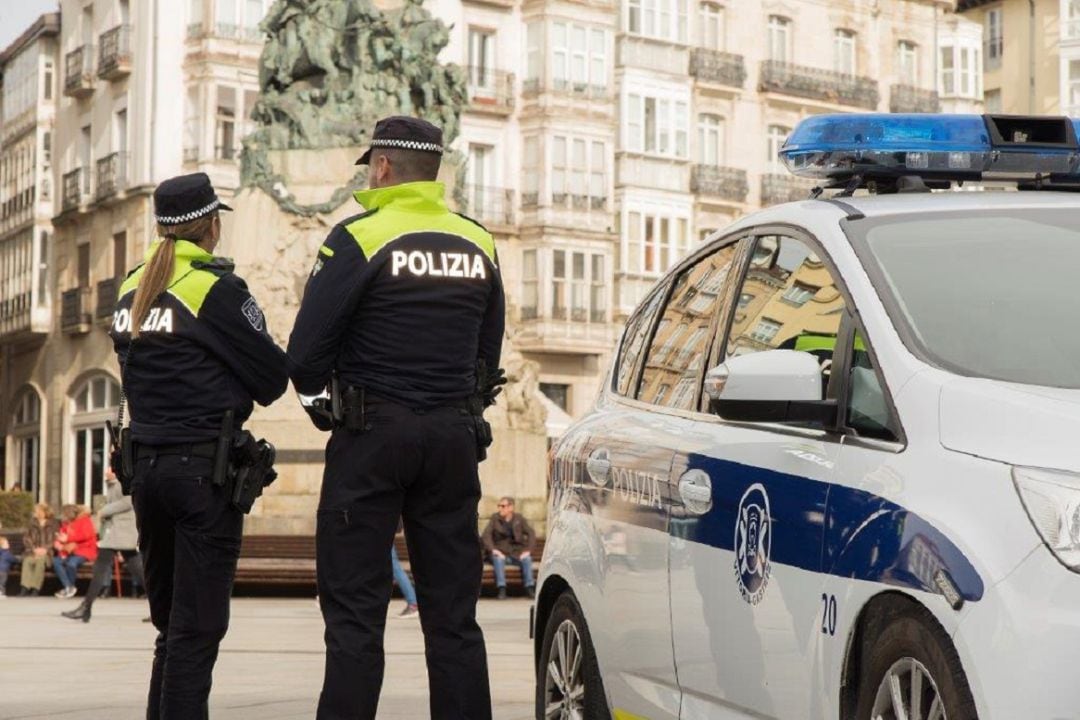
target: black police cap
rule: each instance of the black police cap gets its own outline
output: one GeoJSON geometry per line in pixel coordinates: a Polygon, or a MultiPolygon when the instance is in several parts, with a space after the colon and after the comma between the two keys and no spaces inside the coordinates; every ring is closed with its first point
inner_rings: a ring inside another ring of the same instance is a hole
{"type": "Polygon", "coordinates": [[[406,116],[392,116],[379,120],[376,124],[369,148],[355,164],[362,165],[369,164],[372,151],[379,148],[396,148],[443,154],[443,137],[441,129],[428,121],[418,118],[406,116]]]}
{"type": "Polygon", "coordinates": [[[155,189],[154,196],[155,218],[160,225],[179,225],[196,220],[218,210],[233,210],[218,198],[209,178],[204,172],[175,177],[164,181],[155,189]]]}

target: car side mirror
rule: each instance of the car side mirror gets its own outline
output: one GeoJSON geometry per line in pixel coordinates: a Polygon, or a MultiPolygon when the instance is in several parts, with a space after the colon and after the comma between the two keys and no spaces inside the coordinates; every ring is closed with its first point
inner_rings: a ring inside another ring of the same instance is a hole
{"type": "Polygon", "coordinates": [[[783,422],[817,423],[827,426],[834,425],[838,416],[837,403],[833,400],[822,400],[822,372],[818,358],[810,353],[790,350],[770,350],[734,357],[706,373],[704,390],[709,398],[709,410],[727,420],[746,422],[783,422]]]}

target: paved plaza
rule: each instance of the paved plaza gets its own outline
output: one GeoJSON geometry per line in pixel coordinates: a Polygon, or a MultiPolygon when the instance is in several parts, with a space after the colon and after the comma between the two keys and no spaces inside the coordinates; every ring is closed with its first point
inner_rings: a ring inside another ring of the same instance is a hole
{"type": "MultiPolygon", "coordinates": [[[[75,607],[77,600],[0,598],[0,720],[143,720],[154,630],[141,620],[149,611],[143,601],[108,599],[95,603],[93,622],[85,624],[60,617],[59,612],[75,607]]],[[[210,705],[210,718],[236,720],[313,719],[324,667],[323,623],[316,603],[310,599],[239,599],[233,601],[231,626],[217,663],[210,705]]],[[[524,720],[532,717],[533,684],[528,629],[529,601],[518,599],[501,602],[481,600],[479,616],[486,635],[495,715],[496,720],[524,720]]],[[[385,677],[379,719],[427,718],[428,696],[422,637],[418,620],[390,620],[387,624],[385,677]]],[[[401,609],[400,599],[391,604],[392,615],[401,609]]]]}

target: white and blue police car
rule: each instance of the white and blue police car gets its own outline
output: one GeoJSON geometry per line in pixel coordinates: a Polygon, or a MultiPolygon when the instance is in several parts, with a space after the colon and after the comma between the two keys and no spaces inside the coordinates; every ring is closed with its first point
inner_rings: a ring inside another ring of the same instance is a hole
{"type": "Polygon", "coordinates": [[[1078,127],[1064,117],[848,115],[812,117],[799,124],[780,153],[788,168],[827,187],[808,200],[765,209],[716,234],[663,278],[630,317],[596,408],[574,425],[551,451],[548,537],[534,615],[538,718],[686,719],[773,718],[882,720],[1055,719],[1080,717],[1080,193],[1078,127]],[[982,182],[984,192],[938,190],[982,182]]]}

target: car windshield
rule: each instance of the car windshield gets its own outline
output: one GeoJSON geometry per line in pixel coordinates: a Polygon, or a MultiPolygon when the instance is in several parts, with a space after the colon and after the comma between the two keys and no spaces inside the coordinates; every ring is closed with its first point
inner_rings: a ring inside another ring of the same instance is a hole
{"type": "Polygon", "coordinates": [[[878,291],[890,296],[893,321],[907,330],[905,340],[935,364],[961,374],[1043,386],[1080,389],[1080,293],[1077,282],[1080,271],[1080,210],[1059,209],[970,214],[944,213],[905,218],[889,218],[851,222],[846,227],[874,267],[868,268],[882,286],[878,291]]]}

